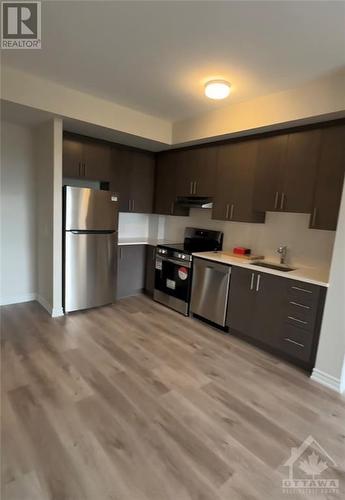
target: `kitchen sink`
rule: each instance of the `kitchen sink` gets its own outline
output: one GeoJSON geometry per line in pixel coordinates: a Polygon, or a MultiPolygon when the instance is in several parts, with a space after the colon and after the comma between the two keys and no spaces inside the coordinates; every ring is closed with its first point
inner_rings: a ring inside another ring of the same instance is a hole
{"type": "Polygon", "coordinates": [[[262,261],[257,261],[251,264],[254,266],[258,266],[268,268],[285,272],[287,272],[295,270],[295,268],[288,267],[288,266],[270,263],[262,261]]]}

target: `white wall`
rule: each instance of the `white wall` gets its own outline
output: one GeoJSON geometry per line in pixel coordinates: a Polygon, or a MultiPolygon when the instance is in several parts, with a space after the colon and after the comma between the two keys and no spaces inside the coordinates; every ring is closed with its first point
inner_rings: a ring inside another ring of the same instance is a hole
{"type": "Polygon", "coordinates": [[[62,125],[61,120],[55,119],[42,124],[36,130],[37,187],[37,221],[38,227],[37,231],[38,295],[38,301],[54,316],[62,315],[62,193],[62,125]]]}
{"type": "Polygon", "coordinates": [[[322,326],[315,368],[314,367],[312,378],[340,392],[345,390],[345,370],[344,366],[345,346],[345,183],[344,187],[335,242],[330,275],[330,282],[326,300],[322,326]]]}
{"type": "Polygon", "coordinates": [[[0,274],[1,278],[0,289],[0,304],[7,304],[32,300],[36,297],[37,287],[36,238],[36,182],[34,148],[34,132],[29,128],[6,122],[1,122],[1,242],[0,274]]]}
{"type": "Polygon", "coordinates": [[[231,250],[235,246],[246,246],[252,248],[252,253],[264,255],[266,258],[279,259],[276,250],[279,245],[288,245],[288,260],[290,264],[311,267],[317,266],[326,267],[330,265],[335,234],[333,231],[324,231],[308,229],[310,215],[304,214],[280,213],[267,212],[265,224],[242,223],[223,221],[218,221],[211,219],[211,209],[191,209],[190,217],[164,217],[165,221],[164,238],[173,241],[179,242],[183,241],[183,234],[185,226],[190,226],[220,230],[224,232],[224,239],[223,246],[224,250],[231,250]]]}

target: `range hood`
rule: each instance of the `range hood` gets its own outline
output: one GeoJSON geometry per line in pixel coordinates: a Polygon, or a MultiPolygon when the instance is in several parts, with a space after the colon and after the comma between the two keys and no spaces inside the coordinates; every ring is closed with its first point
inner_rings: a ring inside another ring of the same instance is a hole
{"type": "Polygon", "coordinates": [[[185,197],[177,197],[176,202],[176,206],[183,208],[198,208],[209,209],[213,207],[213,199],[210,197],[201,197],[193,196],[187,197],[189,196],[185,197]]]}

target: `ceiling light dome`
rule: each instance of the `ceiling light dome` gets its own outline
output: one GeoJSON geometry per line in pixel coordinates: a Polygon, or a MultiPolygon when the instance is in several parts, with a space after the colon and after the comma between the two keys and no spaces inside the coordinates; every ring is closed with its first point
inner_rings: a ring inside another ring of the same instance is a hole
{"type": "Polygon", "coordinates": [[[208,98],[212,99],[217,100],[223,99],[229,96],[231,88],[230,83],[226,81],[222,80],[214,80],[207,82],[205,85],[205,94],[208,98]]]}

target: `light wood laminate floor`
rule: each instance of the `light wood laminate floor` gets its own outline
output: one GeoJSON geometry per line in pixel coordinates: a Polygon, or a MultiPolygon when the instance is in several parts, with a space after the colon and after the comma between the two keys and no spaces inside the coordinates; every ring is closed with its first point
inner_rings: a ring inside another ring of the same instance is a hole
{"type": "Polygon", "coordinates": [[[336,463],[330,471],[340,482],[341,494],[328,494],[317,498],[344,498],[345,478],[345,407],[343,398],[311,381],[305,373],[235,338],[223,334],[199,321],[184,317],[155,303],[145,296],[123,299],[114,305],[53,319],[36,302],[2,307],[2,500],[235,500],[246,499],[275,500],[291,497],[282,492],[281,479],[287,477],[287,468],[281,465],[289,458],[291,447],[298,447],[310,434],[322,445],[336,463]]]}

